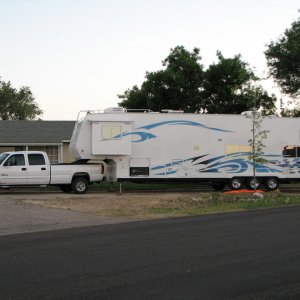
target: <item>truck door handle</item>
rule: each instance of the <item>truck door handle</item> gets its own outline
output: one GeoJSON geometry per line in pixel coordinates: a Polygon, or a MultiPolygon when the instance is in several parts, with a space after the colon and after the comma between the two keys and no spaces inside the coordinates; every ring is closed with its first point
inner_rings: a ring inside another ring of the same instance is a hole
{"type": "Polygon", "coordinates": [[[25,168],[20,169],[23,171],[24,171],[28,170],[25,168]]]}
{"type": "Polygon", "coordinates": [[[46,168],[44,167],[42,167],[41,170],[46,170],[46,168]]]}

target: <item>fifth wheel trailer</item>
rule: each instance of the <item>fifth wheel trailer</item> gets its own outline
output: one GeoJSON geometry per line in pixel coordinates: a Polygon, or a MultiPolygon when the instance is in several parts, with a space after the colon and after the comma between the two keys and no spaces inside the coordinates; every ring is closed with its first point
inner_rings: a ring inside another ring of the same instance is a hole
{"type": "Polygon", "coordinates": [[[236,115],[189,114],[176,111],[168,111],[164,113],[158,113],[149,111],[137,112],[130,112],[122,107],[106,109],[102,112],[87,112],[83,118],[79,118],[75,126],[70,145],[70,150],[77,159],[88,160],[100,160],[106,162],[106,179],[110,181],[134,181],[139,182],[164,181],[211,181],[215,189],[222,189],[227,185],[232,189],[240,189],[244,184],[249,188],[254,188],[253,170],[255,166],[256,178],[259,184],[270,190],[277,189],[280,182],[295,182],[300,180],[300,118],[264,117],[262,123],[262,129],[268,131],[267,137],[264,141],[264,156],[265,162],[253,164],[251,159],[252,149],[249,145],[249,140],[252,136],[252,121],[248,114],[236,115]]]}

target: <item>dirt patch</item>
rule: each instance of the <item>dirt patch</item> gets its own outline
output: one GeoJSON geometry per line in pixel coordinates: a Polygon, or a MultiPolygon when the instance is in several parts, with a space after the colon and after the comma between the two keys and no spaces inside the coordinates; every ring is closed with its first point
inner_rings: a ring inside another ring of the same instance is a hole
{"type": "Polygon", "coordinates": [[[143,219],[163,217],[176,214],[176,208],[181,210],[186,207],[203,205],[211,200],[211,195],[206,193],[201,194],[169,193],[139,194],[122,194],[100,193],[98,194],[87,194],[82,196],[71,194],[31,195],[30,197],[26,196],[21,197],[21,194],[17,200],[14,196],[14,200],[33,205],[37,205],[45,207],[56,208],[86,213],[99,216],[112,217],[119,217],[133,219],[143,219]],[[162,211],[156,211],[160,209],[162,211]]]}

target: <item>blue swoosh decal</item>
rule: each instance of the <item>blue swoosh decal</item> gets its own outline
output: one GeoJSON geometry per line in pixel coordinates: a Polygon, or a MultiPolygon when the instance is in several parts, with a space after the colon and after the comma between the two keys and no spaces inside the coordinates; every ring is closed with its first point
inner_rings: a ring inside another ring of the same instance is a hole
{"type": "Polygon", "coordinates": [[[167,125],[181,125],[194,126],[203,128],[216,131],[227,132],[233,132],[231,131],[230,131],[218,128],[210,127],[205,125],[201,123],[191,121],[183,120],[173,120],[171,121],[165,121],[147,125],[142,127],[137,128],[140,129],[147,129],[147,130],[155,128],[160,126],[167,125]]]}
{"type": "Polygon", "coordinates": [[[123,133],[113,137],[113,138],[117,139],[126,136],[132,135],[136,135],[139,137],[137,137],[138,139],[137,140],[133,140],[130,142],[142,142],[146,140],[153,139],[151,138],[156,138],[156,136],[150,133],[146,132],[127,132],[123,133]]]}

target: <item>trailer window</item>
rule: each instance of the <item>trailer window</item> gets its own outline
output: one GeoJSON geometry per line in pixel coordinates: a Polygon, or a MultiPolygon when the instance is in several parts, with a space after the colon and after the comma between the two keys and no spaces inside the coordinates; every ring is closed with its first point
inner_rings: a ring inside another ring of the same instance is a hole
{"type": "Polygon", "coordinates": [[[252,147],[248,145],[226,145],[225,148],[225,154],[229,154],[238,153],[247,153],[252,152],[252,147]]]}
{"type": "Polygon", "coordinates": [[[120,138],[121,134],[121,126],[102,126],[102,138],[105,139],[111,139],[120,138]]]}
{"type": "Polygon", "coordinates": [[[294,146],[289,145],[285,146],[282,152],[282,155],[285,157],[292,157],[290,158],[300,157],[300,146],[294,146]]]}

